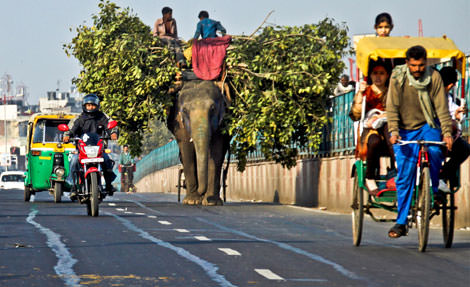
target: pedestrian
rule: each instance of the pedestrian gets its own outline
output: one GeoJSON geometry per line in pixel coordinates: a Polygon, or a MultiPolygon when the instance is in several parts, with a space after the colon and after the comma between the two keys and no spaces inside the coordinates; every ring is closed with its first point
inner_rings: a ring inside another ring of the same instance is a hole
{"type": "MultiPolygon", "coordinates": [[[[420,140],[441,141],[441,133],[448,149],[452,150],[452,123],[448,107],[448,103],[443,82],[438,72],[427,66],[427,52],[423,46],[412,46],[406,52],[406,64],[395,67],[392,73],[387,97],[386,108],[388,127],[391,134],[390,139],[394,149],[398,173],[396,178],[397,200],[398,213],[396,223],[389,231],[389,237],[396,238],[406,235],[406,226],[413,192],[416,180],[416,173],[419,148],[418,144],[402,145],[396,144],[399,139],[408,140],[420,140]]],[[[440,147],[435,145],[429,145],[428,150],[433,191],[436,195],[438,191],[439,175],[443,159],[443,153],[440,147]]]]}
{"type": "Polygon", "coordinates": [[[337,96],[347,93],[354,90],[354,88],[350,82],[349,80],[349,76],[345,74],[343,74],[340,79],[340,81],[337,85],[334,91],[334,95],[337,96]]]}

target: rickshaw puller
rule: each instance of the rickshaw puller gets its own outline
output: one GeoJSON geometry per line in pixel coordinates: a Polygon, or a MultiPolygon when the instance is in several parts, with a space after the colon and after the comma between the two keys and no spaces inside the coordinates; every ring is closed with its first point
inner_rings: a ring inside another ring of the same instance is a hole
{"type": "MultiPolygon", "coordinates": [[[[442,129],[443,139],[450,151],[452,146],[452,124],[448,108],[448,103],[443,83],[439,73],[426,65],[427,53],[423,46],[413,46],[406,51],[406,64],[396,67],[392,73],[386,105],[387,118],[391,135],[390,140],[394,147],[398,173],[396,181],[398,208],[398,213],[395,226],[391,228],[388,235],[393,238],[397,238],[406,234],[406,226],[413,192],[416,180],[416,172],[419,149],[419,145],[395,145],[398,139],[409,140],[420,140],[441,141],[441,127],[442,129]]],[[[443,153],[439,146],[429,145],[428,150],[430,162],[430,172],[434,194],[438,193],[439,173],[443,159],[443,153]]]]}
{"type": "MultiPolygon", "coordinates": [[[[68,143],[70,137],[81,136],[86,133],[95,133],[102,135],[108,124],[109,118],[104,113],[99,110],[100,104],[98,96],[94,94],[88,94],[83,99],[82,109],[83,111],[80,115],[69,122],[69,127],[72,126],[69,131],[64,133],[63,141],[68,143]]],[[[112,169],[113,167],[113,163],[107,154],[103,152],[103,174],[106,184],[106,190],[112,197],[114,190],[112,183],[116,176],[112,169]]],[[[79,169],[78,162],[78,154],[74,154],[70,163],[70,172],[67,178],[67,182],[73,186],[73,174],[79,169]]],[[[111,140],[117,140],[117,127],[110,131],[111,140]]],[[[76,196],[76,191],[72,189],[71,197],[76,196]]]]}

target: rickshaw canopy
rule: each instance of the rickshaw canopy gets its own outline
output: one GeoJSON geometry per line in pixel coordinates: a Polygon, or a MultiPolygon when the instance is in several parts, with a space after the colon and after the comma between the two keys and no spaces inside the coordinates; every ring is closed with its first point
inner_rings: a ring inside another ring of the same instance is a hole
{"type": "Polygon", "coordinates": [[[368,76],[369,61],[372,60],[376,61],[379,58],[389,59],[406,58],[406,51],[411,47],[417,45],[423,46],[427,52],[428,63],[431,64],[438,62],[436,60],[456,58],[457,62],[457,67],[461,72],[463,78],[465,78],[465,64],[466,66],[465,54],[457,48],[453,41],[445,37],[364,37],[357,42],[356,49],[356,63],[364,76],[368,76]]]}

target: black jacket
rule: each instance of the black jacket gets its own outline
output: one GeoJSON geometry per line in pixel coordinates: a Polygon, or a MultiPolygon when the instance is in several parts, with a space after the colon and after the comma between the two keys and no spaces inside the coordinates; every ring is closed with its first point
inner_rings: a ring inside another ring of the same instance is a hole
{"type": "MultiPolygon", "coordinates": [[[[96,133],[102,136],[107,127],[109,119],[103,112],[99,111],[92,113],[82,113],[71,121],[69,123],[69,127],[72,126],[69,132],[64,135],[72,137],[78,136],[79,137],[86,133],[96,133]]],[[[117,133],[117,130],[114,129],[109,132],[112,133],[117,133]]]]}

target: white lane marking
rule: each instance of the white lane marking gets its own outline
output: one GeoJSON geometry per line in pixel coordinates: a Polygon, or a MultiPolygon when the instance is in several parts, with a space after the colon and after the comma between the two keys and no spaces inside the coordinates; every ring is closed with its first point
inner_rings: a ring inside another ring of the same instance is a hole
{"type": "Polygon", "coordinates": [[[152,215],[150,215],[146,217],[150,218],[157,218],[157,216],[152,215]]]}
{"type": "Polygon", "coordinates": [[[227,255],[234,256],[242,256],[240,255],[242,254],[237,251],[230,248],[218,248],[218,250],[219,250],[227,254],[227,255]]]}
{"type": "Polygon", "coordinates": [[[165,225],[170,225],[173,223],[166,221],[158,221],[160,224],[165,225]]]}
{"type": "Polygon", "coordinates": [[[133,212],[127,211],[123,212],[126,214],[133,214],[133,212]]]}
{"type": "Polygon", "coordinates": [[[285,279],[271,271],[272,270],[266,269],[255,269],[256,272],[266,278],[270,280],[280,280],[285,281],[285,279]]]}
{"type": "Polygon", "coordinates": [[[185,229],[173,229],[176,231],[182,233],[189,233],[189,230],[185,229]]]}
{"type": "Polygon", "coordinates": [[[207,236],[194,236],[194,238],[200,241],[212,241],[211,239],[206,237],[207,236]]]}
{"type": "Polygon", "coordinates": [[[116,203],[108,203],[108,206],[116,206],[116,203]]]}
{"type": "Polygon", "coordinates": [[[134,213],[137,215],[145,215],[145,213],[137,212],[139,213],[134,213]]]}
{"type": "Polygon", "coordinates": [[[117,211],[126,211],[122,208],[116,208],[117,211]]]}
{"type": "MultiPolygon", "coordinates": [[[[155,210],[146,206],[140,202],[133,200],[129,200],[126,202],[130,202],[135,204],[143,208],[153,212],[154,213],[156,213],[158,215],[166,215],[166,214],[157,210],[155,210]]],[[[142,195],[136,194],[133,195],[137,196],[141,196],[142,195]]]]}
{"type": "Polygon", "coordinates": [[[272,240],[261,238],[255,236],[238,230],[232,229],[216,223],[207,220],[202,218],[197,217],[196,219],[207,224],[217,227],[222,230],[236,234],[254,240],[262,242],[269,243],[273,244],[283,249],[291,251],[298,254],[303,255],[313,260],[320,262],[324,264],[329,265],[342,274],[347,277],[354,280],[366,280],[365,278],[361,278],[353,272],[348,270],[341,265],[337,263],[327,259],[319,255],[315,254],[309,252],[285,243],[279,242],[272,240]]]}
{"type": "Polygon", "coordinates": [[[226,287],[233,287],[235,286],[222,275],[218,274],[217,272],[219,268],[214,264],[204,260],[192,254],[186,250],[180,247],[175,246],[170,243],[163,241],[151,235],[147,232],[139,228],[133,224],[128,220],[117,215],[111,213],[105,212],[107,214],[114,217],[123,224],[126,228],[139,234],[139,236],[152,242],[162,247],[167,248],[175,252],[180,256],[200,266],[213,281],[217,282],[219,286],[226,287]]]}
{"type": "Polygon", "coordinates": [[[65,286],[83,286],[79,285],[80,279],[73,270],[73,265],[78,261],[72,257],[72,256],[65,244],[60,241],[61,235],[54,232],[50,229],[45,227],[38,223],[34,221],[34,219],[39,210],[32,210],[27,217],[26,221],[36,227],[42,233],[46,235],[47,239],[47,244],[52,250],[55,254],[58,259],[57,263],[54,267],[55,272],[61,279],[65,281],[65,286]]]}

